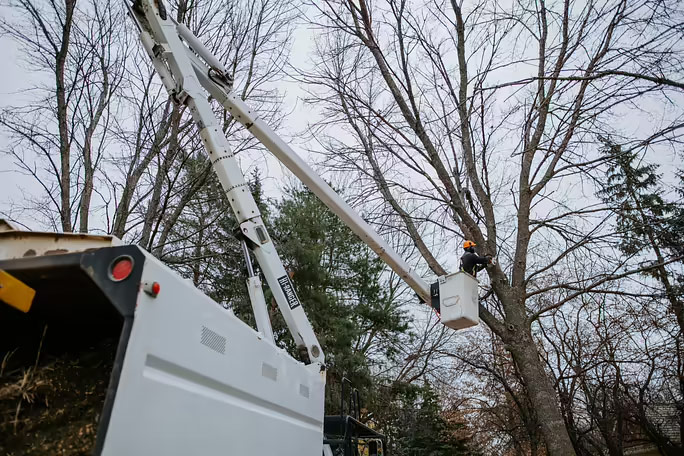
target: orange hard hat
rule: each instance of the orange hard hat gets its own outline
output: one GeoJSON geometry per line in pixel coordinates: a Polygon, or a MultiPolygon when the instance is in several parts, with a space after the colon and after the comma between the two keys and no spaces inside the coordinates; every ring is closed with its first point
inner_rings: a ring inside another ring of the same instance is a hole
{"type": "Polygon", "coordinates": [[[475,247],[476,245],[473,241],[467,240],[466,240],[463,245],[463,248],[466,249],[471,247],[475,247]]]}

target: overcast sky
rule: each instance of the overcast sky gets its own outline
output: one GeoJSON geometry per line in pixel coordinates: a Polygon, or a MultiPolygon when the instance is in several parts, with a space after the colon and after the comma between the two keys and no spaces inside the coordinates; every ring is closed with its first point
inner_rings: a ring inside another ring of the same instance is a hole
{"type": "MultiPolygon", "coordinates": [[[[20,65],[18,51],[14,42],[5,36],[0,36],[0,61],[3,67],[0,73],[0,109],[6,107],[20,104],[27,97],[20,92],[31,87],[31,79],[20,65]]],[[[15,172],[10,159],[6,156],[0,154],[0,211],[6,210],[8,201],[12,199],[17,200],[21,197],[21,187],[34,188],[37,184],[30,179],[15,172]]],[[[7,144],[6,132],[0,130],[0,150],[6,150],[7,144]]],[[[0,6],[0,15],[6,17],[13,12],[8,8],[0,6]]]]}
{"type": "MultiPolygon", "coordinates": [[[[20,61],[20,55],[15,43],[7,37],[0,36],[0,59],[3,63],[0,90],[0,108],[22,105],[28,97],[25,91],[36,84],[37,76],[24,69],[25,63],[20,61]]],[[[302,102],[303,91],[296,82],[284,80],[279,88],[287,94],[284,111],[292,113],[286,118],[285,126],[281,131],[292,144],[310,163],[314,163],[318,157],[308,155],[299,139],[309,123],[317,117],[316,111],[302,102]]],[[[8,156],[0,156],[0,212],[8,210],[12,201],[20,203],[26,194],[39,194],[41,189],[32,177],[19,174],[8,156]]],[[[279,188],[294,181],[275,159],[261,155],[247,156],[241,157],[244,172],[248,173],[250,168],[257,166],[261,169],[270,195],[276,196],[279,188]]],[[[296,67],[310,66],[311,62],[311,52],[314,34],[302,24],[295,31],[290,63],[296,67]]],[[[649,159],[660,164],[667,180],[670,180],[672,172],[682,159],[671,153],[653,154],[649,159]]],[[[624,123],[626,130],[638,131],[647,118],[643,117],[624,118],[624,123]]],[[[32,228],[41,228],[27,214],[18,219],[32,228]]],[[[8,141],[5,132],[0,131],[0,149],[6,150],[8,141]]],[[[13,10],[0,6],[0,14],[6,17],[11,14],[15,14],[13,10]]],[[[98,227],[98,220],[93,220],[93,225],[98,227]]],[[[654,112],[663,108],[654,106],[654,112]]]]}

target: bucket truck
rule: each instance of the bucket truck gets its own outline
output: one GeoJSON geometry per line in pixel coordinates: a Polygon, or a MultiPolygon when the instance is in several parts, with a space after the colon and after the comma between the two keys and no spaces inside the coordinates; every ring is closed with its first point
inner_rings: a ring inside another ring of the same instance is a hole
{"type": "Polygon", "coordinates": [[[239,233],[249,276],[246,280],[256,324],[256,331],[184,280],[148,252],[110,236],[26,232],[0,222],[0,299],[10,306],[0,305],[0,356],[18,346],[30,346],[37,332],[49,321],[55,352],[113,333],[118,339],[108,388],[99,421],[94,454],[111,455],[161,454],[172,455],[311,455],[356,454],[351,447],[352,440],[366,439],[376,451],[383,437],[359,422],[357,416],[324,417],[325,356],[272,240],[207,96],[219,103],[337,215],[426,302],[439,311],[442,323],[455,330],[478,324],[477,280],[462,272],[442,277],[429,285],[232,90],[233,81],[225,67],[184,24],[175,22],[160,0],[138,0],[128,7],[142,44],[166,90],[176,102],[187,107],[239,225],[239,233]],[[305,361],[298,361],[275,344],[260,278],[252,267],[253,256],[305,361]]]}

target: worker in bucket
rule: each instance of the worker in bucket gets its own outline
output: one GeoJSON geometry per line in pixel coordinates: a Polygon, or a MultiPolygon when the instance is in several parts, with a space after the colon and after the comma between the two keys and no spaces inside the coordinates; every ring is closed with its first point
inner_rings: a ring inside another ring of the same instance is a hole
{"type": "Polygon", "coordinates": [[[475,251],[476,244],[472,241],[466,240],[463,245],[465,252],[461,258],[461,270],[475,277],[476,277],[477,272],[483,269],[490,264],[493,264],[492,257],[488,255],[486,256],[479,256],[475,251]]]}

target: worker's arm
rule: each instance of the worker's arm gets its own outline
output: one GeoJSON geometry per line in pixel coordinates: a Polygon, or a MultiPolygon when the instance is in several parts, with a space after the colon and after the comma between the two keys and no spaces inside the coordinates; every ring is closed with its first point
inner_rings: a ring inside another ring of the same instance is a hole
{"type": "Polygon", "coordinates": [[[491,263],[491,261],[492,261],[490,256],[482,256],[476,255],[476,259],[475,260],[476,264],[482,265],[486,265],[485,266],[491,263]]]}
{"type": "Polygon", "coordinates": [[[475,255],[476,256],[475,260],[476,264],[475,269],[476,271],[480,271],[484,269],[490,264],[492,264],[492,257],[488,255],[483,256],[475,255]]]}

